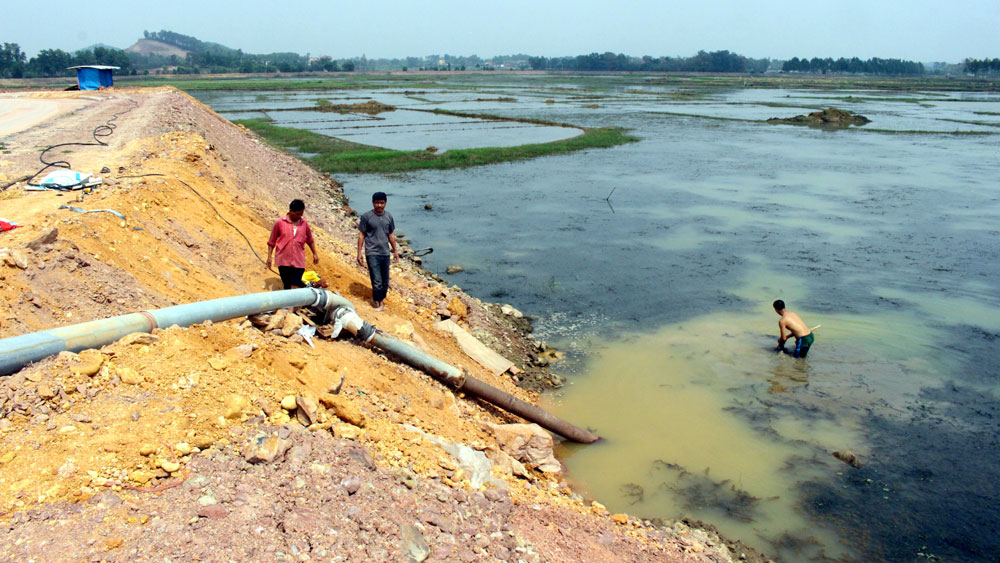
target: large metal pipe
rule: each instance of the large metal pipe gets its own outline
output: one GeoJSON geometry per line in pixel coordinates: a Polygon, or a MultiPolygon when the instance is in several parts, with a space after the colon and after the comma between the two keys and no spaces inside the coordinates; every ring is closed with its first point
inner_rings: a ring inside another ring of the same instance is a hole
{"type": "Polygon", "coordinates": [[[290,290],[268,292],[204,301],[118,316],[0,340],[0,375],[9,375],[27,365],[63,351],[76,352],[109,344],[129,334],[174,326],[184,327],[210,320],[214,322],[290,307],[311,307],[327,312],[329,318],[335,319],[335,326],[345,329],[357,337],[454,387],[522,417],[566,438],[583,443],[590,443],[600,439],[597,435],[577,427],[511,395],[465,374],[460,370],[376,329],[357,315],[352,304],[336,293],[314,288],[302,288],[290,290]]]}
{"type": "Polygon", "coordinates": [[[350,302],[331,292],[310,288],[268,292],[211,300],[128,314],[4,339],[0,340],[0,375],[6,375],[18,371],[25,365],[65,351],[77,352],[85,349],[103,346],[132,333],[147,332],[176,325],[185,327],[209,320],[216,322],[288,307],[335,305],[353,308],[350,302]]]}
{"type": "Polygon", "coordinates": [[[377,331],[371,342],[375,346],[398,357],[407,363],[420,369],[470,395],[480,398],[504,410],[520,416],[568,439],[582,443],[591,443],[601,439],[598,435],[578,427],[512,395],[464,373],[459,369],[428,355],[404,342],[377,331]]]}

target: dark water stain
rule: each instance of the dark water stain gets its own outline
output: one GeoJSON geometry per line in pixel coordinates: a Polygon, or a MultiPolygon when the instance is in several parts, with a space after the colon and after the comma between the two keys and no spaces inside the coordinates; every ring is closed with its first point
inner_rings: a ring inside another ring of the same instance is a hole
{"type": "Polygon", "coordinates": [[[844,471],[842,478],[832,482],[810,481],[801,484],[802,509],[809,517],[836,527],[847,540],[861,550],[863,560],[912,561],[921,557],[918,553],[938,556],[947,561],[1000,561],[1000,463],[1000,406],[992,395],[963,386],[951,384],[924,391],[907,419],[873,416],[868,426],[873,450],[862,469],[844,471]]]}

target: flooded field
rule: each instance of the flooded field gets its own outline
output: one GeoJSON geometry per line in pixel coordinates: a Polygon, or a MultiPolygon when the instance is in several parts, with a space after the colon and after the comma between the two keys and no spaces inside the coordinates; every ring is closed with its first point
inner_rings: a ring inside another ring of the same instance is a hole
{"type": "MultiPolygon", "coordinates": [[[[556,369],[568,378],[565,388],[545,398],[548,409],[599,432],[606,440],[594,446],[562,445],[571,480],[610,509],[650,517],[701,519],[781,560],[991,561],[1000,559],[1000,511],[994,502],[1000,497],[1000,352],[1000,95],[753,90],[683,93],[648,85],[502,83],[499,76],[488,92],[447,90],[420,93],[424,105],[577,124],[630,127],[642,141],[617,147],[489,167],[383,176],[338,176],[357,209],[366,209],[372,191],[386,191],[398,227],[418,247],[434,247],[424,264],[441,275],[453,263],[466,269],[447,279],[482,299],[510,303],[535,318],[536,334],[569,354],[556,369]],[[822,323],[807,361],[774,353],[778,318],[770,307],[780,297],[811,326],[822,323]],[[873,122],[859,129],[833,131],[762,123],[768,117],[790,117],[832,105],[868,116],[873,122]],[[830,455],[848,450],[860,457],[860,469],[830,455]],[[469,100],[504,97],[516,102],[469,100]]],[[[233,119],[246,107],[262,107],[252,94],[205,94],[203,100],[233,119]]],[[[431,127],[414,127],[421,144],[439,144],[431,127]]],[[[456,141],[481,146],[500,133],[482,128],[481,139],[456,141]]],[[[311,92],[287,103],[308,105],[327,94],[311,92]]],[[[372,91],[363,95],[388,104],[395,94],[372,91]]],[[[527,131],[512,130],[515,142],[536,142],[527,131]]]]}

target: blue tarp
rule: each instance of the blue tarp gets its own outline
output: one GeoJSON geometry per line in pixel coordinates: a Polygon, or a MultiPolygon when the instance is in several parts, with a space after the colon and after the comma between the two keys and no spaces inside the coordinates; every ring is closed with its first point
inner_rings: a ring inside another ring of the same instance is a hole
{"type": "Polygon", "coordinates": [[[102,87],[108,87],[113,86],[113,73],[111,69],[101,69],[88,67],[77,68],[77,73],[79,88],[81,90],[96,90],[102,87]]]}

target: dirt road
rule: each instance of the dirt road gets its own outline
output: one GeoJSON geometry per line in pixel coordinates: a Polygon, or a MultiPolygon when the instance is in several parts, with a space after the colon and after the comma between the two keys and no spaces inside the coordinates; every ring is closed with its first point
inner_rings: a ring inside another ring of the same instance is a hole
{"type": "Polygon", "coordinates": [[[14,134],[41,123],[53,120],[58,116],[90,105],[95,101],[78,97],[66,98],[50,98],[21,94],[0,94],[0,138],[14,134]]]}

